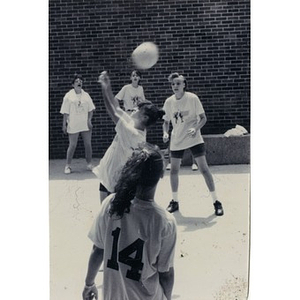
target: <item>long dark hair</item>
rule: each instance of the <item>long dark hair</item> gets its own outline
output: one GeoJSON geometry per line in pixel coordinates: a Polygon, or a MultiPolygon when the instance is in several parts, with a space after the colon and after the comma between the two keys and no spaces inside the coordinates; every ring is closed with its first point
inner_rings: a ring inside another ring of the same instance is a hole
{"type": "Polygon", "coordinates": [[[162,175],[164,166],[162,153],[158,146],[147,143],[143,143],[134,152],[123,168],[119,179],[115,187],[116,193],[114,198],[110,206],[109,212],[110,216],[115,215],[118,217],[123,218],[124,213],[130,213],[131,200],[134,198],[136,191],[138,185],[143,189],[152,188],[157,184],[162,175]]]}

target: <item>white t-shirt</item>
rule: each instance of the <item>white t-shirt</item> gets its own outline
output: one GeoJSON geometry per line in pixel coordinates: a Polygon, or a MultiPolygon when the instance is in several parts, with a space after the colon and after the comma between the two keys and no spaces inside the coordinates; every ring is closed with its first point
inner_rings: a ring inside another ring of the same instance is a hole
{"type": "Polygon", "coordinates": [[[199,115],[205,113],[204,109],[198,96],[190,92],[185,92],[182,98],[178,101],[174,95],[166,99],[163,109],[165,111],[164,120],[171,122],[173,127],[171,135],[170,149],[171,151],[182,150],[187,149],[191,147],[204,142],[201,133],[199,129],[194,137],[189,137],[187,133],[188,129],[195,127],[199,119],[199,115]]]}
{"type": "Polygon", "coordinates": [[[167,272],[173,265],[176,240],[176,222],[174,216],[161,207],[155,202],[149,202],[136,199],[132,200],[129,213],[125,213],[121,219],[113,215],[111,218],[108,213],[109,205],[115,194],[112,194],[106,198],[102,204],[100,212],[93,225],[88,235],[89,237],[98,248],[104,249],[104,257],[103,300],[114,300],[118,299],[127,300],[167,300],[159,282],[159,276],[158,272],[167,272]]]}
{"type": "Polygon", "coordinates": [[[115,127],[116,135],[112,143],[109,147],[101,160],[99,165],[93,169],[93,173],[97,176],[108,191],[113,192],[121,171],[128,159],[132,154],[134,149],[137,148],[140,143],[146,141],[146,131],[139,130],[134,128],[134,121],[125,111],[122,115],[115,127]]]}
{"type": "Polygon", "coordinates": [[[67,127],[67,132],[73,134],[71,133],[76,133],[89,130],[88,125],[88,113],[96,109],[91,98],[89,94],[82,89],[80,94],[76,94],[75,89],[71,89],[64,97],[60,112],[62,114],[68,114],[67,127]]]}
{"type": "Polygon", "coordinates": [[[138,85],[136,88],[131,85],[133,84],[128,84],[124,86],[123,86],[121,90],[119,92],[115,97],[119,100],[123,100],[124,102],[124,106],[125,110],[131,110],[137,107],[137,104],[142,101],[145,101],[144,91],[142,86],[138,85]]]}

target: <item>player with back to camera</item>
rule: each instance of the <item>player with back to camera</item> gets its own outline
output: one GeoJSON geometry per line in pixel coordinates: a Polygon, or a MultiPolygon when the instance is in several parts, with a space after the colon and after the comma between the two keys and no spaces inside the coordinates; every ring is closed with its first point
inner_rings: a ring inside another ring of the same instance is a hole
{"type": "Polygon", "coordinates": [[[75,73],[72,83],[73,89],[66,93],[64,97],[60,112],[63,116],[63,131],[65,134],[68,133],[69,141],[69,145],[67,151],[66,165],[64,171],[65,174],[71,174],[71,164],[74,153],[76,149],[78,140],[79,134],[81,134],[84,144],[85,150],[85,156],[87,164],[87,169],[92,170],[93,166],[91,162],[92,160],[92,144],[91,146],[92,127],[93,127],[91,122],[93,114],[95,107],[93,102],[89,94],[82,89],[83,81],[83,76],[75,73]]]}
{"type": "Polygon", "coordinates": [[[99,81],[102,86],[103,97],[106,108],[115,125],[116,136],[100,161],[100,164],[93,169],[94,174],[100,179],[100,201],[102,202],[105,198],[107,196],[115,191],[115,187],[120,175],[122,168],[136,147],[142,142],[146,142],[146,129],[153,124],[164,115],[164,111],[158,108],[153,104],[149,102],[142,102],[137,105],[137,110],[131,113],[130,115],[121,109],[118,100],[113,96],[109,77],[106,71],[103,71],[99,77],[99,81]]]}
{"type": "Polygon", "coordinates": [[[168,78],[173,90],[174,94],[165,101],[163,109],[166,113],[164,117],[163,130],[163,141],[166,143],[169,139],[169,126],[171,121],[173,128],[171,134],[170,144],[171,158],[170,180],[173,198],[167,208],[170,213],[177,211],[179,208],[178,191],[179,181],[179,171],[182,158],[185,150],[190,149],[198,166],[199,170],[204,177],[207,186],[211,194],[216,215],[220,217],[224,213],[222,205],[218,200],[212,175],[207,164],[206,157],[204,140],[201,134],[201,129],[205,124],[207,120],[202,104],[197,95],[186,91],[187,83],[185,77],[176,73],[172,73],[168,78]]]}
{"type": "Polygon", "coordinates": [[[137,109],[139,103],[144,102],[146,101],[143,88],[140,84],[141,77],[141,73],[137,70],[133,70],[130,78],[132,83],[124,85],[122,88],[115,97],[119,102],[123,101],[124,110],[129,113],[132,112],[137,109]]]}
{"type": "Polygon", "coordinates": [[[163,176],[164,166],[164,159],[157,145],[144,144],[134,151],[131,158],[127,162],[122,171],[115,189],[116,193],[109,196],[103,202],[99,213],[88,235],[94,244],[89,260],[84,290],[82,294],[84,300],[91,300],[94,296],[98,299],[98,291],[95,285],[95,279],[103,260],[104,267],[103,282],[103,300],[114,300],[118,299],[135,300],[171,300],[172,290],[174,282],[174,270],[173,265],[176,240],[176,225],[175,218],[155,202],[155,192],[159,179],[163,176]]]}

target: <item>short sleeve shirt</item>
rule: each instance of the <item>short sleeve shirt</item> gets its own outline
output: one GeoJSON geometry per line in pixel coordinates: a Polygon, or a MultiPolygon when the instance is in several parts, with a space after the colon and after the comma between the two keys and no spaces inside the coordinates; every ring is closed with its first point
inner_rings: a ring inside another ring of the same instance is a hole
{"type": "Polygon", "coordinates": [[[170,151],[182,150],[187,149],[191,147],[204,142],[201,133],[199,129],[194,137],[190,137],[187,133],[188,129],[195,127],[199,119],[199,115],[205,113],[201,102],[197,95],[189,92],[185,92],[183,97],[177,101],[175,95],[173,95],[167,99],[164,104],[163,110],[165,111],[164,120],[172,123],[173,129],[171,134],[170,151]]]}
{"type": "Polygon", "coordinates": [[[138,85],[136,88],[131,85],[133,84],[128,84],[124,86],[123,86],[121,90],[119,92],[115,97],[119,100],[123,100],[124,102],[124,106],[125,110],[131,110],[136,108],[138,103],[142,101],[145,101],[144,91],[142,86],[138,85]]]}
{"type": "Polygon", "coordinates": [[[115,128],[116,134],[112,143],[107,150],[103,157],[100,161],[100,164],[93,169],[94,174],[99,178],[101,183],[105,186],[108,191],[113,192],[121,171],[128,159],[132,154],[133,150],[137,148],[139,144],[146,141],[146,131],[140,130],[134,128],[134,122],[132,118],[124,111],[115,128]]]}
{"type": "Polygon", "coordinates": [[[176,222],[174,216],[161,207],[155,202],[150,202],[137,199],[133,199],[130,208],[130,212],[125,214],[121,219],[114,216],[110,217],[108,213],[110,202],[114,197],[114,193],[106,198],[102,204],[100,212],[91,229],[88,236],[98,248],[104,249],[104,279],[103,284],[104,300],[124,299],[125,300],[164,300],[166,299],[159,281],[159,272],[168,272],[172,266],[173,268],[176,239],[176,222]]]}
{"type": "Polygon", "coordinates": [[[71,134],[89,130],[88,125],[88,113],[96,109],[95,108],[94,104],[89,94],[82,89],[81,94],[77,94],[73,88],[64,96],[63,101],[60,112],[62,114],[68,114],[67,127],[67,132],[71,134]]]}

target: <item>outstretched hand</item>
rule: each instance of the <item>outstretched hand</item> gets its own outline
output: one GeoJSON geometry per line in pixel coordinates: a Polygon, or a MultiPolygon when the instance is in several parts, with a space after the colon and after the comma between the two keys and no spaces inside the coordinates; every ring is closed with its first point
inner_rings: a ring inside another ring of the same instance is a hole
{"type": "Polygon", "coordinates": [[[103,71],[98,78],[98,82],[101,83],[101,84],[103,88],[106,88],[110,85],[110,81],[107,71],[103,71]]]}

